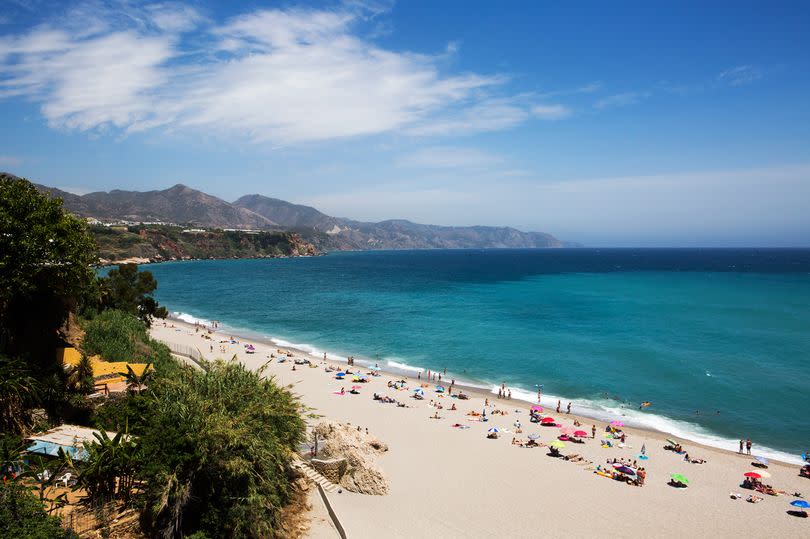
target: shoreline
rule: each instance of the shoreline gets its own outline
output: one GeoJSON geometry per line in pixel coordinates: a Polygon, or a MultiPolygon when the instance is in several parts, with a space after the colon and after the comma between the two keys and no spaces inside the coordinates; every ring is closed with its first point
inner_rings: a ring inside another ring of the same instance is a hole
{"type": "MultiPolygon", "coordinates": [[[[554,401],[561,400],[561,414],[566,415],[565,408],[567,403],[571,401],[573,413],[569,416],[592,422],[606,423],[618,416],[627,419],[626,428],[663,440],[667,438],[677,438],[707,449],[724,452],[731,455],[741,455],[738,451],[704,441],[699,434],[666,431],[635,423],[632,419],[628,420],[623,412],[635,412],[635,409],[625,408],[616,415],[577,404],[577,400],[543,393],[543,402],[539,404],[544,408],[544,413],[556,414],[554,401]]],[[[323,361],[322,353],[326,352],[328,361],[345,365],[348,359],[317,348],[313,345],[302,345],[244,328],[234,328],[227,325],[216,330],[220,333],[229,333],[242,339],[250,339],[268,346],[288,349],[312,359],[323,361]]],[[[496,402],[514,402],[528,410],[533,405],[538,405],[536,399],[531,400],[517,396],[512,399],[497,399],[498,384],[481,381],[472,381],[457,377],[454,388],[459,388],[478,397],[492,399],[496,402]]],[[[425,373],[426,369],[420,367],[399,363],[402,367],[388,365],[391,360],[379,359],[381,373],[396,377],[403,377],[413,383],[426,383],[425,379],[417,380],[416,372],[425,373]]],[[[753,452],[775,462],[800,467],[803,463],[798,455],[792,458],[789,452],[756,444],[753,452]]],[[[210,325],[211,321],[201,319],[189,314],[172,311],[167,319],[194,327],[193,320],[205,325],[210,325]]],[[[675,424],[685,423],[684,428],[703,428],[702,426],[655,413],[654,418],[675,424]]],[[[377,362],[373,359],[356,358],[356,366],[370,368],[377,362]]],[[[727,440],[718,435],[707,433],[721,442],[727,441],[728,445],[736,445],[734,440],[727,440]]],[[[443,375],[441,384],[445,385],[456,375],[451,372],[449,376],[443,375]]],[[[529,393],[526,389],[506,386],[520,395],[529,393]]],[[[431,386],[439,383],[430,381],[431,386]]]]}
{"type": "MultiPolygon", "coordinates": [[[[666,434],[625,427],[626,445],[613,438],[612,448],[602,445],[605,422],[583,419],[581,428],[589,433],[593,423],[597,428],[597,440],[587,437],[582,444],[569,443],[562,453],[582,455],[582,462],[547,457],[547,449],[532,450],[509,443],[513,436],[525,441],[532,434],[543,446],[555,441],[560,430],[528,422],[528,402],[498,399],[482,390],[466,390],[468,401],[437,394],[431,387],[426,387],[424,401],[409,398],[420,381],[397,374],[384,373],[358,385],[360,394],[350,395],[351,380],[337,380],[329,368],[345,369],[345,362],[319,357],[221,327],[210,335],[181,320],[154,323],[150,334],[160,341],[199,350],[206,359],[236,360],[253,370],[265,367],[265,375],[293,391],[307,408],[307,422],[311,425],[323,418],[366,429],[390,448],[377,462],[390,483],[387,496],[369,496],[348,492],[329,494],[329,499],[350,537],[405,537],[441,535],[445,537],[533,537],[560,532],[572,537],[604,536],[606,525],[613,537],[681,537],[688,536],[747,537],[796,537],[807,533],[808,521],[789,515],[791,494],[810,486],[809,480],[798,476],[798,466],[776,462],[770,463],[768,483],[786,493],[778,497],[766,496],[758,505],[730,497],[730,493],[753,494],[739,487],[744,473],[752,469],[752,457],[683,441],[690,458],[706,459],[704,465],[684,461],[684,456],[664,449],[666,434]],[[631,486],[596,474],[594,469],[613,459],[637,460],[643,445],[648,460],[639,460],[648,472],[644,487],[631,486]],[[669,486],[670,474],[685,474],[691,481],[685,490],[669,486]],[[401,407],[372,399],[372,393],[394,398],[407,406],[401,407]],[[404,378],[409,388],[396,390],[386,383],[404,378]],[[486,434],[494,426],[502,432],[498,440],[487,439],[486,434]],[[487,408],[488,423],[470,416],[487,408]],[[292,356],[282,362],[269,356],[282,354],[292,356]],[[311,366],[293,363],[295,358],[310,360],[311,366]],[[256,353],[247,353],[246,344],[254,344],[256,353]]],[[[565,427],[580,415],[552,414],[565,427]]],[[[353,371],[370,371],[357,362],[353,371]]]]}

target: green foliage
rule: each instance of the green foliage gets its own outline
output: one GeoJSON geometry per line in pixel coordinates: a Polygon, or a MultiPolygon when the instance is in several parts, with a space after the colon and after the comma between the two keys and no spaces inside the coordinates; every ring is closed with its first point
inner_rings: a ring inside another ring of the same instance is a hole
{"type": "Polygon", "coordinates": [[[78,363],[72,368],[68,377],[68,384],[81,394],[87,395],[94,391],[94,372],[92,362],[86,354],[82,354],[78,363]]]}
{"type": "Polygon", "coordinates": [[[37,400],[39,384],[24,361],[17,359],[12,359],[0,356],[0,431],[7,432],[21,433],[27,428],[27,423],[25,410],[37,400]]]}
{"type": "Polygon", "coordinates": [[[98,433],[94,433],[96,441],[92,443],[85,443],[84,447],[87,452],[87,458],[83,464],[77,480],[77,488],[84,488],[93,503],[103,503],[117,498],[128,499],[131,493],[136,473],[141,465],[138,456],[138,447],[123,430],[110,439],[106,431],[102,429],[98,433]]]}
{"type": "Polygon", "coordinates": [[[212,537],[272,537],[278,526],[281,508],[290,500],[290,459],[304,433],[301,405],[288,391],[237,364],[211,364],[208,371],[185,370],[176,378],[160,380],[153,390],[150,421],[139,441],[145,465],[144,477],[147,481],[145,521],[154,534],[169,538],[201,531],[212,537]]]}
{"type": "Polygon", "coordinates": [[[52,539],[77,537],[72,532],[62,529],[59,519],[48,515],[44,509],[43,504],[29,491],[23,486],[16,482],[0,483],[0,539],[52,539]]]}
{"type": "Polygon", "coordinates": [[[137,264],[124,264],[115,269],[110,270],[107,276],[99,279],[100,296],[102,309],[117,309],[135,315],[149,327],[153,317],[164,318],[169,314],[164,307],[160,307],[152,295],[158,284],[150,271],[138,271],[137,264]]]}
{"type": "Polygon", "coordinates": [[[179,367],[172,358],[169,349],[163,344],[152,339],[148,334],[146,325],[140,320],[131,314],[117,310],[106,310],[84,324],[85,334],[83,345],[85,352],[92,355],[97,354],[109,361],[120,361],[152,363],[158,371],[171,372],[179,367]]]}
{"type": "Polygon", "coordinates": [[[28,181],[0,174],[0,351],[14,356],[23,354],[41,364],[52,360],[47,351],[53,344],[55,331],[65,320],[70,309],[94,280],[94,275],[90,266],[95,260],[95,245],[87,230],[84,222],[64,211],[61,200],[42,194],[28,181]]]}

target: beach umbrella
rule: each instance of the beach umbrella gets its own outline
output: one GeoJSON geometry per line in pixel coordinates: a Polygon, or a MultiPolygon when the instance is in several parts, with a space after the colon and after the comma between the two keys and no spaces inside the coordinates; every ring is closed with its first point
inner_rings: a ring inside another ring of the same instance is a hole
{"type": "Polygon", "coordinates": [[[336,377],[343,377],[347,374],[344,372],[338,372],[337,374],[336,372],[336,377]]]}
{"type": "Polygon", "coordinates": [[[352,388],[350,389],[354,390],[358,390],[362,388],[362,386],[359,386],[355,385],[350,387],[352,388]]]}
{"type": "Polygon", "coordinates": [[[424,395],[424,391],[420,388],[416,388],[418,389],[414,389],[414,394],[417,395],[422,396],[424,395]]]}
{"type": "Polygon", "coordinates": [[[760,456],[756,456],[755,459],[756,461],[765,466],[768,466],[769,462],[768,459],[760,456]]]}
{"type": "Polygon", "coordinates": [[[554,418],[550,417],[545,417],[541,419],[541,423],[546,424],[551,424],[555,423],[555,422],[554,418]]]}
{"type": "Polygon", "coordinates": [[[377,371],[381,370],[381,369],[378,365],[374,365],[376,366],[371,367],[371,369],[377,371]]]}
{"type": "Polygon", "coordinates": [[[534,405],[532,407],[531,405],[531,410],[537,412],[542,412],[543,410],[542,406],[534,405]]]}
{"type": "Polygon", "coordinates": [[[623,427],[624,425],[621,421],[615,420],[611,422],[610,425],[616,427],[623,427]]]}
{"type": "Polygon", "coordinates": [[[540,435],[538,434],[532,434],[528,436],[528,439],[532,440],[536,440],[540,438],[540,435]]]}
{"type": "Polygon", "coordinates": [[[549,446],[550,447],[558,449],[561,449],[567,446],[565,443],[561,441],[555,440],[550,443],[549,446]]]}
{"type": "Polygon", "coordinates": [[[757,479],[761,479],[762,477],[762,475],[760,473],[751,471],[753,472],[748,472],[744,474],[742,474],[746,477],[757,479]]]}
{"type": "Polygon", "coordinates": [[[585,431],[581,430],[577,430],[572,434],[576,437],[587,437],[588,435],[589,434],[585,431]]]}
{"type": "Polygon", "coordinates": [[[689,481],[686,477],[681,474],[671,474],[671,479],[676,482],[680,483],[684,485],[688,485],[689,481]]]}
{"type": "Polygon", "coordinates": [[[614,469],[619,472],[628,475],[636,475],[636,471],[631,468],[627,466],[623,465],[614,465],[614,469]]]}
{"type": "Polygon", "coordinates": [[[803,509],[807,509],[810,508],[810,503],[804,500],[801,500],[797,499],[790,503],[790,505],[799,508],[803,509]]]}
{"type": "Polygon", "coordinates": [[[666,442],[673,446],[678,445],[678,442],[674,440],[670,439],[666,439],[666,442]]]}
{"type": "Polygon", "coordinates": [[[647,460],[650,458],[647,455],[641,454],[637,456],[638,459],[643,460],[647,460]]]}
{"type": "Polygon", "coordinates": [[[761,470],[757,472],[761,477],[762,478],[770,478],[771,476],[772,475],[768,472],[761,470]]]}
{"type": "Polygon", "coordinates": [[[443,386],[436,386],[435,390],[440,393],[445,391],[443,390],[445,390],[443,386]]]}
{"type": "Polygon", "coordinates": [[[489,431],[487,432],[492,433],[499,433],[500,431],[497,427],[493,427],[487,430],[489,431]]]}

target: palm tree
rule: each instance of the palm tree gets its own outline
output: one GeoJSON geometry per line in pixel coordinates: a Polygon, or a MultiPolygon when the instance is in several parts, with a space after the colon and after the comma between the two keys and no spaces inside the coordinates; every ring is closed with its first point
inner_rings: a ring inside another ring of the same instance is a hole
{"type": "Polygon", "coordinates": [[[38,384],[36,380],[30,373],[25,363],[19,359],[11,359],[0,356],[0,431],[21,433],[26,431],[27,426],[25,410],[36,401],[38,392],[38,384]]]}
{"type": "Polygon", "coordinates": [[[103,428],[97,433],[93,433],[97,441],[90,443],[85,443],[84,447],[87,454],[87,458],[77,479],[76,488],[84,488],[93,502],[107,502],[116,497],[122,497],[126,500],[131,492],[139,462],[137,456],[137,447],[129,438],[125,432],[119,432],[112,439],[103,428]]]}
{"type": "Polygon", "coordinates": [[[71,370],[68,379],[69,386],[74,388],[84,394],[91,394],[94,390],[94,377],[93,362],[86,354],[82,354],[80,360],[71,370]]]}
{"type": "Polygon", "coordinates": [[[130,392],[136,394],[140,394],[145,387],[152,378],[154,373],[151,362],[147,364],[140,376],[136,373],[134,371],[128,363],[127,368],[126,379],[128,383],[127,387],[130,392]]]}

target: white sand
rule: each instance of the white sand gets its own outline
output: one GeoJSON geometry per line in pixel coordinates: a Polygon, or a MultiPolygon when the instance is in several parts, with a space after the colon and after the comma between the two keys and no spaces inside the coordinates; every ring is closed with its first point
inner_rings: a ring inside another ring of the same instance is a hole
{"type": "MultiPolygon", "coordinates": [[[[388,389],[385,384],[402,376],[384,374],[363,385],[360,395],[334,395],[335,391],[355,385],[350,381],[339,381],[324,370],[325,362],[297,351],[296,356],[314,360],[319,368],[298,367],[292,372],[292,361],[269,363],[267,373],[290,387],[315,413],[365,428],[388,444],[390,451],[379,461],[390,481],[389,496],[366,496],[344,492],[329,497],[349,537],[538,537],[561,533],[571,537],[810,537],[810,520],[789,516],[791,496],[767,497],[757,505],[729,498],[730,492],[753,493],[739,487],[744,472],[753,470],[750,457],[689,443],[682,444],[691,456],[709,461],[701,465],[684,462],[682,456],[663,449],[663,434],[626,428],[628,448],[601,448],[597,441],[588,439],[586,444],[568,444],[562,454],[579,453],[599,465],[614,457],[634,459],[645,441],[649,459],[642,464],[647,470],[647,484],[640,488],[601,477],[579,465],[547,456],[546,448],[526,449],[511,445],[514,420],[519,419],[524,427],[520,439],[537,432],[546,444],[560,434],[558,430],[529,423],[528,404],[489,397],[488,423],[470,422],[466,413],[484,409],[483,395],[465,401],[437,396],[430,388],[423,402],[408,398],[412,392],[388,389]],[[681,473],[691,480],[688,489],[677,489],[668,485],[670,473],[681,473]],[[376,402],[371,398],[374,392],[407,402],[410,408],[376,402]],[[494,425],[505,431],[498,440],[487,440],[484,433],[494,425]],[[439,400],[445,408],[438,411],[442,419],[429,419],[437,409],[428,406],[430,399],[439,400]],[[495,407],[510,412],[506,417],[490,414],[495,407]],[[456,422],[471,426],[465,430],[450,427],[456,422]],[[448,410],[455,401],[458,411],[448,410]]],[[[239,345],[227,345],[226,353],[219,353],[219,341],[227,335],[214,333],[214,353],[209,353],[210,341],[195,333],[193,326],[172,320],[176,328],[164,328],[159,320],[152,331],[154,337],[166,342],[197,347],[208,359],[236,357],[252,369],[265,364],[278,347],[238,337],[239,345]],[[256,354],[245,354],[244,345],[249,342],[256,346],[256,354]]],[[[810,497],[810,480],[798,476],[798,466],[772,462],[766,483],[789,493],[804,492],[810,497]]],[[[575,416],[550,413],[568,427],[575,416]]],[[[588,433],[593,420],[580,418],[588,433]]],[[[596,422],[598,438],[606,424],[596,422]]],[[[418,387],[418,382],[410,380],[410,388],[418,387]]]]}

